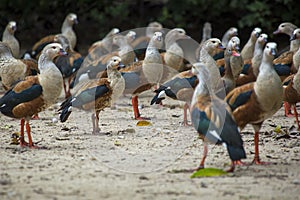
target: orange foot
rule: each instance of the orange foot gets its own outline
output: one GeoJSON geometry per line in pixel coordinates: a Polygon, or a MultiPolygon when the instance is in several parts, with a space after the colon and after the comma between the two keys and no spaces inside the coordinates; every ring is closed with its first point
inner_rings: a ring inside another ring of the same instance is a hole
{"type": "Polygon", "coordinates": [[[23,149],[23,147],[28,147],[32,149],[41,149],[44,147],[40,147],[36,145],[32,144],[31,145],[28,143],[24,141],[20,141],[20,145],[23,149]]]}
{"type": "Polygon", "coordinates": [[[294,114],[293,114],[289,112],[290,113],[285,113],[285,116],[288,117],[294,117],[294,114]]]}
{"type": "Polygon", "coordinates": [[[137,120],[149,120],[151,119],[147,117],[143,117],[140,116],[135,118],[137,120]]]}
{"type": "Polygon", "coordinates": [[[257,158],[254,158],[252,162],[252,164],[261,165],[269,165],[272,163],[268,162],[264,162],[259,160],[261,159],[257,158]]]}
{"type": "Polygon", "coordinates": [[[245,166],[250,165],[246,163],[241,161],[242,160],[236,160],[238,161],[233,161],[235,165],[241,166],[245,166]]]}
{"type": "Polygon", "coordinates": [[[38,115],[39,114],[34,114],[36,115],[33,115],[31,119],[35,120],[39,120],[40,119],[38,115]]]}

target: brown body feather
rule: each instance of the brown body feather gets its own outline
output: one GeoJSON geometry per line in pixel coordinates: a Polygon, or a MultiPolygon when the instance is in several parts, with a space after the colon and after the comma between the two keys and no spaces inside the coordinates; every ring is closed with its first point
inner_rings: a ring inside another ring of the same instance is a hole
{"type": "MultiPolygon", "coordinates": [[[[25,102],[20,104],[13,108],[12,112],[15,118],[23,118],[30,117],[39,112],[43,110],[44,106],[44,102],[43,95],[40,95],[40,96],[28,102],[25,102]]],[[[36,84],[40,84],[37,76],[27,76],[24,81],[20,82],[14,86],[13,91],[17,93],[19,93],[29,88],[33,85],[36,84]]]]}
{"type": "Polygon", "coordinates": [[[285,101],[291,104],[295,104],[299,102],[300,102],[300,94],[298,94],[298,93],[293,87],[294,82],[293,82],[294,80],[293,79],[295,75],[290,75],[292,76],[287,77],[284,82],[290,81],[288,82],[290,83],[286,86],[284,86],[284,101],[285,101]]]}
{"type": "Polygon", "coordinates": [[[252,91],[251,97],[250,98],[246,103],[241,106],[240,106],[232,112],[235,119],[239,127],[242,129],[249,123],[250,124],[255,124],[262,123],[264,119],[262,117],[261,119],[262,109],[257,100],[256,93],[255,95],[254,88],[254,83],[249,83],[232,90],[226,97],[226,99],[229,99],[229,104],[233,104],[239,94],[244,93],[242,92],[252,91]]]}

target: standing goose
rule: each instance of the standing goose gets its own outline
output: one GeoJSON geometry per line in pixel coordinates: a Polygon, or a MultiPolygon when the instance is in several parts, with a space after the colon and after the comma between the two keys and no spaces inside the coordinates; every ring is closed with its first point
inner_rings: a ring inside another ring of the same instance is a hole
{"type": "MultiPolygon", "coordinates": [[[[187,110],[190,108],[193,92],[199,81],[195,74],[195,70],[199,65],[203,65],[199,63],[194,63],[191,70],[185,71],[178,74],[173,77],[169,80],[163,83],[159,88],[154,91],[156,94],[152,99],[150,104],[158,104],[167,96],[173,99],[179,100],[185,102],[184,109],[184,114],[183,125],[186,126],[188,125],[187,114],[187,110]]],[[[226,68],[224,77],[222,79],[225,89],[226,95],[230,91],[235,87],[235,80],[232,71],[230,61],[232,57],[237,56],[241,56],[234,50],[229,48],[225,50],[225,68],[226,68]]]]}
{"type": "Polygon", "coordinates": [[[219,39],[215,38],[210,38],[212,39],[208,39],[203,45],[200,51],[200,55],[199,62],[200,62],[207,66],[208,69],[210,74],[210,79],[212,90],[216,93],[218,93],[223,86],[221,79],[220,73],[215,61],[212,56],[215,50],[220,49],[224,51],[224,48],[219,39]]]}
{"type": "MultiPolygon", "coordinates": [[[[237,78],[241,72],[242,71],[243,59],[241,56],[237,56],[237,54],[234,56],[230,57],[230,64],[232,71],[233,76],[236,81],[237,78]]],[[[226,49],[230,49],[231,51],[240,52],[240,40],[237,36],[233,36],[229,41],[226,47],[226,49]]],[[[225,60],[224,58],[216,60],[216,63],[220,71],[221,75],[222,76],[223,76],[225,72],[225,67],[224,69],[225,64],[225,60]]]]}
{"type": "Polygon", "coordinates": [[[61,110],[60,118],[61,122],[65,122],[70,115],[72,111],[72,107],[78,108],[87,111],[96,111],[92,115],[93,130],[93,134],[99,133],[100,130],[99,125],[99,113],[104,109],[109,106],[121,96],[125,88],[125,81],[120,72],[118,71],[120,67],[123,67],[120,57],[114,56],[109,61],[107,65],[107,72],[108,78],[103,78],[96,80],[91,80],[83,85],[75,94],[64,101],[61,105],[59,110],[61,110]]]}
{"type": "Polygon", "coordinates": [[[259,72],[256,82],[249,83],[242,86],[238,87],[233,90],[226,96],[226,100],[232,110],[235,119],[238,125],[242,130],[247,124],[251,124],[253,126],[255,133],[254,137],[255,151],[255,155],[253,163],[258,164],[264,164],[260,161],[259,152],[259,131],[264,121],[269,118],[273,116],[280,108],[282,103],[283,97],[283,90],[280,79],[278,75],[274,69],[272,62],[276,53],[277,43],[271,42],[267,43],[264,49],[262,61],[259,72]]]}
{"type": "MultiPolygon", "coordinates": [[[[77,40],[76,34],[74,30],[73,31],[73,26],[74,24],[78,24],[78,19],[76,14],[72,13],[70,13],[65,18],[61,28],[61,34],[62,34],[66,37],[67,37],[73,49],[75,48],[77,40]]],[[[32,58],[37,59],[39,58],[41,52],[46,45],[53,42],[56,34],[52,34],[54,35],[49,35],[42,38],[34,44],[31,50],[30,54],[32,58]]]]}
{"type": "Polygon", "coordinates": [[[196,67],[196,71],[198,72],[198,77],[199,83],[196,88],[193,96],[191,112],[192,119],[192,123],[194,127],[199,134],[200,138],[204,141],[204,151],[203,156],[198,169],[204,168],[204,165],[207,154],[207,147],[206,143],[211,143],[219,145],[223,144],[227,149],[230,158],[232,162],[231,166],[228,172],[233,172],[235,168],[235,164],[242,159],[247,157],[243,146],[243,142],[238,128],[236,123],[233,117],[229,107],[226,102],[220,99],[213,93],[209,84],[210,83],[209,79],[210,75],[205,65],[201,65],[196,67]]]}
{"type": "Polygon", "coordinates": [[[115,45],[119,48],[117,50],[107,54],[97,60],[97,62],[106,63],[111,57],[115,56],[119,56],[121,59],[123,64],[126,65],[133,63],[135,59],[135,54],[132,47],[129,43],[128,38],[126,35],[124,36],[120,34],[119,35],[115,35],[113,38],[113,45],[115,45]]]}
{"type": "Polygon", "coordinates": [[[198,83],[198,79],[197,77],[193,72],[194,65],[198,65],[200,63],[197,63],[193,64],[192,69],[177,74],[169,80],[160,85],[160,87],[154,91],[156,93],[154,97],[152,99],[150,105],[156,104],[160,104],[163,99],[167,96],[170,98],[181,101],[185,102],[184,109],[183,121],[183,125],[186,126],[188,125],[187,115],[187,111],[190,107],[193,94],[194,90],[198,83]]]}
{"type": "Polygon", "coordinates": [[[10,48],[11,48],[12,54],[15,58],[19,58],[20,54],[20,46],[19,42],[16,38],[14,34],[17,29],[17,26],[15,21],[10,21],[7,25],[3,33],[2,38],[2,42],[3,42],[7,43],[10,48]]]}
{"type": "MultiPolygon", "coordinates": [[[[154,22],[150,22],[146,28],[145,32],[142,33],[141,36],[139,33],[138,36],[131,44],[131,45],[133,48],[138,60],[144,60],[146,51],[146,49],[149,43],[155,32],[162,32],[163,30],[163,25],[160,23],[156,21],[152,21],[154,22]]],[[[145,29],[139,29],[141,30],[145,31],[143,30],[145,29]]]]}
{"type": "MultiPolygon", "coordinates": [[[[237,36],[238,34],[238,29],[235,27],[231,27],[223,34],[222,39],[222,44],[225,48],[228,44],[228,43],[232,37],[237,36]]],[[[220,50],[221,49],[217,49],[215,50],[211,53],[211,54],[215,60],[218,60],[224,58],[224,51],[220,50]]]]}
{"type": "Polygon", "coordinates": [[[299,122],[297,109],[296,107],[296,103],[300,102],[300,70],[298,70],[296,74],[291,75],[284,80],[283,83],[284,92],[284,96],[283,101],[284,99],[285,115],[288,116],[292,116],[292,115],[289,109],[291,104],[294,110],[294,114],[296,121],[298,129],[300,130],[300,126],[299,122]],[[288,103],[289,105],[287,106],[286,104],[288,103]]]}
{"type": "MultiPolygon", "coordinates": [[[[235,57],[241,57],[239,53],[238,54],[236,50],[230,48],[226,48],[224,52],[225,68],[225,72],[223,77],[221,78],[223,82],[225,90],[226,95],[227,94],[232,90],[234,89],[236,85],[236,81],[233,72],[233,67],[231,61],[232,59],[233,61],[235,57]]],[[[235,63],[234,61],[233,63],[235,63]]]]}
{"type": "Polygon", "coordinates": [[[148,119],[141,116],[138,107],[138,95],[141,93],[150,89],[154,86],[161,81],[164,71],[162,59],[159,50],[163,44],[162,32],[155,32],[153,36],[150,41],[146,51],[146,55],[144,60],[133,63],[125,68],[120,70],[125,80],[126,84],[125,90],[125,94],[132,94],[132,103],[134,114],[134,118],[138,120],[143,119],[148,119]]]}
{"type": "Polygon", "coordinates": [[[262,60],[263,52],[264,47],[267,42],[268,35],[262,32],[256,41],[255,45],[254,54],[252,58],[247,60],[244,60],[242,72],[236,81],[236,85],[239,86],[255,81],[258,75],[260,65],[262,60]]]}
{"type": "Polygon", "coordinates": [[[66,54],[59,43],[53,43],[48,45],[44,48],[38,61],[38,65],[40,73],[39,75],[26,77],[26,79],[17,83],[13,88],[6,92],[4,96],[0,100],[0,111],[6,116],[14,118],[21,119],[21,125],[20,146],[27,146],[31,148],[35,148],[31,135],[31,130],[29,122],[33,115],[44,110],[56,102],[61,93],[62,88],[63,80],[61,73],[52,61],[57,56],[66,54]],[[28,137],[29,143],[25,142],[24,135],[24,126],[26,122],[26,130],[28,137]]]}
{"type": "Polygon", "coordinates": [[[88,55],[86,55],[82,64],[76,75],[76,76],[72,82],[72,87],[81,82],[84,80],[90,80],[96,78],[97,74],[105,70],[107,65],[107,61],[106,59],[104,63],[104,57],[112,52],[113,44],[113,37],[121,31],[117,28],[113,28],[102,40],[95,42],[89,47],[88,51],[88,55]]]}
{"type": "MultiPolygon", "coordinates": [[[[293,68],[297,71],[296,74],[293,74],[287,77],[283,82],[284,91],[284,95],[285,103],[284,101],[285,116],[290,117],[294,116],[293,115],[291,112],[291,108],[290,104],[292,104],[294,108],[294,115],[296,117],[296,121],[299,128],[298,116],[296,108],[296,103],[299,102],[300,89],[298,85],[299,79],[300,54],[300,48],[298,48],[298,49],[293,55],[293,68]]],[[[298,28],[296,29],[295,29],[290,39],[292,41],[296,40],[300,41],[300,29],[298,28]]]]}
{"type": "Polygon", "coordinates": [[[242,58],[245,60],[252,59],[254,52],[255,45],[256,41],[260,34],[261,34],[262,30],[262,29],[257,27],[251,32],[250,37],[247,42],[242,49],[241,54],[242,58]]]}
{"type": "Polygon", "coordinates": [[[207,22],[205,22],[203,26],[202,33],[202,38],[198,47],[195,52],[196,60],[200,60],[199,59],[200,54],[199,56],[200,49],[201,49],[204,42],[212,37],[211,34],[212,36],[212,28],[211,23],[207,22]]]}
{"type": "Polygon", "coordinates": [[[164,53],[162,53],[163,59],[166,66],[177,71],[177,72],[182,71],[182,70],[184,67],[184,54],[183,50],[179,45],[177,42],[178,40],[183,39],[189,39],[190,37],[186,35],[186,33],[184,29],[180,28],[174,28],[167,33],[165,39],[165,44],[166,52],[164,53]]]}
{"type": "MultiPolygon", "coordinates": [[[[289,38],[293,35],[293,31],[298,27],[292,23],[288,22],[284,22],[282,23],[281,23],[278,27],[273,33],[274,35],[283,34],[287,35],[289,38]]],[[[280,55],[285,52],[290,50],[290,45],[288,45],[288,46],[282,49],[278,54],[279,55],[280,55]]]]}
{"type": "Polygon", "coordinates": [[[54,41],[60,43],[63,47],[66,50],[67,54],[66,56],[58,56],[54,61],[56,65],[61,72],[63,76],[64,80],[63,87],[64,85],[65,98],[67,98],[71,96],[70,87],[71,80],[74,78],[76,73],[81,66],[82,63],[84,58],[81,54],[75,51],[74,50],[70,44],[69,40],[64,35],[60,34],[59,34],[55,36],[54,41]],[[66,80],[68,84],[68,86],[66,86],[66,85],[66,80]]]}
{"type": "Polygon", "coordinates": [[[111,52],[112,51],[113,41],[113,36],[121,32],[120,31],[118,28],[114,28],[110,30],[103,39],[95,42],[89,47],[88,52],[91,57],[92,60],[106,54],[111,52]]]}

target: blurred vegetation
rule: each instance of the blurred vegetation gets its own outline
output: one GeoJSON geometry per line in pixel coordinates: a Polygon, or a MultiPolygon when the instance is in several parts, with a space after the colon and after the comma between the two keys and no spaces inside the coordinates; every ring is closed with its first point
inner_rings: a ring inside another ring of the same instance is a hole
{"type": "Polygon", "coordinates": [[[79,24],[74,27],[78,35],[78,46],[82,48],[86,48],[93,42],[100,39],[113,27],[117,27],[122,30],[126,30],[138,27],[144,27],[150,22],[156,20],[162,23],[166,28],[181,27],[186,29],[189,34],[196,40],[200,40],[202,32],[202,25],[207,21],[211,22],[213,26],[213,36],[220,37],[230,26],[237,26],[240,30],[240,37],[242,42],[246,42],[252,29],[257,26],[261,27],[266,33],[271,34],[281,22],[289,21],[297,25],[300,25],[300,14],[298,10],[298,2],[291,0],[216,0],[143,0],[115,1],[105,0],[101,1],[89,0],[65,0],[61,1],[57,0],[32,0],[28,1],[20,0],[1,0],[0,7],[0,24],[3,30],[9,20],[15,20],[18,24],[18,31],[15,35],[21,40],[21,44],[25,48],[29,47],[38,39],[48,34],[59,32],[63,20],[68,13],[73,12],[77,14],[79,19],[79,24]]]}

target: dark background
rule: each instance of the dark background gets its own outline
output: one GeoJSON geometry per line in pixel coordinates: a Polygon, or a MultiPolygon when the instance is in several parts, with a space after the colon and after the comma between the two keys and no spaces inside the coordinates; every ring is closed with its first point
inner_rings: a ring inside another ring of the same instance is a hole
{"type": "Polygon", "coordinates": [[[28,49],[38,40],[44,36],[51,34],[59,33],[63,20],[68,13],[72,12],[77,14],[80,23],[74,26],[78,39],[77,50],[85,55],[89,46],[95,41],[100,40],[111,28],[116,27],[123,31],[139,27],[145,27],[150,22],[156,20],[162,23],[164,27],[170,29],[176,27],[183,27],[191,37],[196,41],[200,41],[202,33],[202,26],[207,21],[212,22],[213,32],[213,37],[217,37],[221,39],[223,34],[229,27],[234,26],[239,29],[239,35],[242,45],[246,43],[253,28],[257,26],[262,28],[264,32],[269,35],[269,41],[274,41],[278,43],[280,49],[289,43],[289,37],[284,35],[278,36],[273,36],[272,33],[278,26],[281,22],[290,21],[296,25],[300,24],[299,2],[290,0],[265,0],[261,1],[241,0],[185,0],[181,1],[177,0],[156,0],[152,1],[142,0],[121,1],[69,0],[60,1],[54,0],[32,0],[28,1],[20,0],[0,0],[0,27],[1,34],[9,21],[13,20],[17,22],[18,29],[15,35],[19,39],[23,53],[27,49],[28,49]]]}

